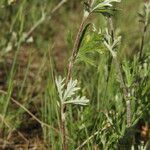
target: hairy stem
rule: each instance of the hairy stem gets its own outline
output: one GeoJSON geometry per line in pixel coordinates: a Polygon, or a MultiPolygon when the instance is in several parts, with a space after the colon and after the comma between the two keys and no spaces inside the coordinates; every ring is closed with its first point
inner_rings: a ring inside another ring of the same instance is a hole
{"type": "Polygon", "coordinates": [[[121,86],[123,90],[124,99],[126,103],[126,110],[127,122],[127,126],[130,127],[131,125],[131,107],[130,96],[128,92],[128,89],[125,84],[123,76],[121,69],[120,63],[119,62],[117,58],[114,58],[115,66],[116,66],[116,70],[117,70],[120,81],[121,86]]]}
{"type": "MultiPolygon", "coordinates": [[[[108,85],[109,79],[111,68],[112,60],[114,59],[115,66],[118,74],[121,86],[123,90],[124,99],[126,104],[126,110],[127,122],[127,126],[130,127],[131,125],[131,108],[130,97],[128,92],[128,88],[126,87],[122,72],[122,71],[119,60],[118,61],[117,56],[113,56],[109,55],[108,62],[108,75],[107,80],[107,84],[106,88],[108,85]]],[[[108,18],[109,33],[111,36],[111,41],[113,44],[114,40],[114,28],[112,18],[110,15],[108,18]]],[[[107,91],[107,88],[106,89],[107,91]]]]}
{"type": "MultiPolygon", "coordinates": [[[[83,33],[86,21],[88,17],[89,16],[84,16],[79,27],[79,29],[76,36],[74,44],[72,51],[72,52],[69,62],[68,66],[67,75],[66,79],[65,86],[66,87],[71,78],[72,74],[72,72],[74,64],[75,61],[79,50],[81,37],[82,37],[82,33],[83,33]]],[[[66,109],[65,104],[62,104],[61,111],[61,126],[62,134],[63,150],[67,150],[68,149],[67,145],[66,134],[66,130],[65,121],[66,123],[65,117],[66,109]]]]}
{"type": "Polygon", "coordinates": [[[75,61],[78,53],[80,42],[81,37],[83,32],[85,23],[88,17],[83,17],[83,19],[82,20],[77,34],[76,37],[72,51],[71,58],[70,56],[70,61],[68,67],[67,76],[66,81],[66,85],[68,83],[72,75],[72,72],[74,64],[75,61]]]}

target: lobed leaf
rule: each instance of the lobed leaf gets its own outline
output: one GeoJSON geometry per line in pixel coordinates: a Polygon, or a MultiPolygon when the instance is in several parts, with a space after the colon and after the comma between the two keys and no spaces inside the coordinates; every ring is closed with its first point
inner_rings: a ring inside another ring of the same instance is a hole
{"type": "Polygon", "coordinates": [[[57,79],[56,77],[56,80],[55,80],[57,88],[59,95],[60,100],[63,101],[63,91],[64,87],[65,83],[64,85],[65,77],[63,80],[60,75],[57,79]]]}
{"type": "Polygon", "coordinates": [[[64,92],[63,101],[67,101],[66,100],[74,95],[76,91],[80,89],[81,88],[77,87],[77,80],[74,80],[73,82],[72,78],[67,85],[67,87],[65,91],[64,92]]]}
{"type": "Polygon", "coordinates": [[[65,104],[71,104],[82,105],[86,105],[90,102],[89,101],[85,96],[81,97],[79,96],[77,97],[73,100],[66,101],[65,104]]]}

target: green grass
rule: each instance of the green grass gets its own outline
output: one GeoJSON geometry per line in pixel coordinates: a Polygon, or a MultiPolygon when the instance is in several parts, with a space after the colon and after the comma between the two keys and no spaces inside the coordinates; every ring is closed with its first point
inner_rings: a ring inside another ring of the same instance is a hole
{"type": "MultiPolygon", "coordinates": [[[[113,7],[102,7],[90,12],[90,16],[87,20],[83,20],[83,28],[79,27],[82,20],[84,5],[84,1],[67,1],[61,5],[59,9],[54,9],[60,1],[44,1],[34,0],[30,2],[26,0],[18,1],[9,5],[5,0],[0,1],[0,35],[1,39],[0,43],[1,53],[0,64],[2,80],[0,92],[0,138],[3,141],[13,141],[13,132],[20,133],[30,142],[38,136],[43,145],[40,149],[59,150],[77,150],[82,149],[89,150],[93,149],[112,150],[127,150],[134,149],[136,150],[149,149],[149,137],[144,146],[139,138],[140,134],[139,121],[150,125],[149,119],[150,115],[149,113],[150,105],[149,101],[150,95],[150,55],[149,50],[150,44],[149,40],[150,36],[148,27],[150,19],[144,14],[139,17],[137,13],[142,11],[144,3],[140,1],[129,0],[118,3],[113,3],[113,7]],[[63,96],[68,86],[70,94],[65,100],[61,101],[61,97],[58,90],[63,91],[63,96]],[[64,85],[56,84],[59,75],[65,78],[64,85]],[[70,76],[67,75],[69,62],[73,64],[71,68],[70,76]],[[80,95],[79,101],[67,103],[70,100],[74,99],[80,95]],[[40,125],[36,131],[34,125],[36,123],[40,125]],[[110,8],[115,8],[118,10],[112,13],[110,8]],[[77,80],[77,85],[71,87],[75,80],[77,80]],[[112,19],[113,28],[112,29],[109,19],[112,19]],[[26,126],[25,133],[20,130],[26,126]],[[75,42],[76,33],[80,34],[75,42]],[[29,126],[34,119],[33,127],[29,126]],[[76,86],[81,88],[76,91],[76,86]],[[142,39],[145,42],[141,46],[142,39]],[[74,45],[74,53],[71,52],[74,45]],[[84,105],[89,99],[88,105],[84,105]],[[87,99],[81,98],[84,95],[87,99]],[[138,22],[142,19],[143,23],[138,22]],[[71,93],[72,89],[76,92],[71,93]],[[113,16],[109,16],[111,12],[113,16]],[[30,134],[26,135],[30,130],[30,134]],[[108,27],[108,32],[105,31],[108,27]],[[142,55],[139,54],[142,50],[142,55]],[[143,32],[145,26],[146,30],[143,32]],[[3,72],[6,74],[5,78],[3,72]]],[[[103,1],[97,0],[92,8],[103,1]]],[[[86,6],[88,11],[88,4],[86,6]]],[[[3,143],[0,148],[4,146],[3,143]]]]}

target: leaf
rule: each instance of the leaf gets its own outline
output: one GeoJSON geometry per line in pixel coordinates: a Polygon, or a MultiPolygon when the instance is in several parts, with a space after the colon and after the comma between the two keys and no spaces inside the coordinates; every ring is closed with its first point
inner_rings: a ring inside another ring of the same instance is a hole
{"type": "Polygon", "coordinates": [[[63,80],[60,75],[57,79],[56,77],[56,80],[55,80],[59,95],[59,97],[61,101],[62,104],[75,104],[84,105],[88,105],[86,104],[90,101],[84,96],[82,97],[78,96],[73,100],[73,97],[80,88],[78,87],[77,86],[77,80],[73,80],[71,79],[67,85],[66,89],[65,90],[65,86],[64,82],[65,78],[63,80]],[[72,99],[72,100],[68,100],[68,98],[72,99]]]}
{"type": "Polygon", "coordinates": [[[85,96],[81,97],[79,96],[77,97],[73,100],[66,101],[65,104],[71,104],[82,105],[86,105],[90,102],[89,101],[85,96]]]}
{"type": "Polygon", "coordinates": [[[117,47],[121,40],[121,36],[119,36],[115,38],[113,44],[112,43],[112,48],[115,49],[117,47]]]}
{"type": "Polygon", "coordinates": [[[105,16],[112,16],[113,14],[113,10],[109,9],[97,9],[92,12],[94,13],[100,13],[105,16]]]}
{"type": "Polygon", "coordinates": [[[92,12],[96,11],[97,9],[101,9],[106,7],[110,8],[108,7],[112,7],[112,3],[115,2],[121,2],[121,0],[106,0],[103,2],[101,2],[96,5],[92,10],[92,12]]]}
{"type": "Polygon", "coordinates": [[[67,87],[65,91],[64,92],[63,101],[67,101],[66,100],[74,95],[76,91],[80,89],[81,88],[77,87],[77,80],[74,80],[73,82],[72,78],[67,85],[67,87]]]}
{"type": "Polygon", "coordinates": [[[92,58],[87,58],[89,57],[83,54],[81,52],[78,56],[77,62],[78,61],[83,61],[83,62],[91,65],[92,66],[96,67],[94,60],[90,59],[92,58]]]}
{"type": "Polygon", "coordinates": [[[144,18],[144,15],[142,13],[138,13],[138,15],[140,18],[144,18]]]}
{"type": "Polygon", "coordinates": [[[77,62],[83,61],[84,63],[89,64],[93,66],[96,66],[95,58],[96,54],[95,56],[96,53],[102,54],[104,51],[103,47],[102,46],[102,35],[97,32],[99,31],[95,28],[94,27],[94,31],[86,33],[86,35],[84,37],[81,48],[80,49],[78,55],[77,62]]]}
{"type": "Polygon", "coordinates": [[[130,62],[125,61],[122,67],[125,74],[126,80],[127,82],[127,86],[130,87],[131,86],[133,81],[133,77],[131,73],[131,69],[130,65],[132,65],[128,63],[130,62]]]}
{"type": "Polygon", "coordinates": [[[65,77],[63,80],[60,75],[58,78],[57,77],[55,81],[58,91],[60,100],[63,101],[63,91],[64,87],[65,83],[64,85],[65,77]]]}
{"type": "Polygon", "coordinates": [[[97,31],[95,32],[91,32],[87,33],[87,34],[83,40],[82,44],[83,43],[80,49],[79,53],[85,54],[86,53],[95,52],[95,50],[100,52],[101,54],[102,44],[102,35],[97,33],[97,31]]]}
{"type": "Polygon", "coordinates": [[[113,51],[111,46],[105,41],[104,40],[104,44],[110,52],[112,54],[113,58],[116,58],[116,54],[117,55],[115,51],[113,51]]]}
{"type": "Polygon", "coordinates": [[[85,11],[90,12],[90,5],[86,2],[84,2],[84,7],[85,11]]]}
{"type": "Polygon", "coordinates": [[[91,24],[92,23],[88,23],[84,28],[84,29],[82,33],[78,47],[78,49],[79,49],[84,37],[86,32],[88,28],[91,24]]]}
{"type": "Polygon", "coordinates": [[[111,36],[108,32],[108,29],[106,29],[106,32],[104,40],[104,44],[111,53],[114,58],[116,57],[116,51],[115,50],[120,43],[121,39],[121,36],[114,37],[114,39],[113,41],[111,36]],[[112,44],[111,40],[112,41],[114,42],[112,44]]]}

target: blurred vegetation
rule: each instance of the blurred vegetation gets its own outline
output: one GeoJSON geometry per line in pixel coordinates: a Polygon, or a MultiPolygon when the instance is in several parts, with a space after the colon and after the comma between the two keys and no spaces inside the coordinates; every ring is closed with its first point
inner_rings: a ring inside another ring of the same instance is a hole
{"type": "MultiPolygon", "coordinates": [[[[143,34],[145,14],[139,15],[143,10],[144,0],[130,0],[122,1],[119,3],[113,3],[113,12],[106,7],[106,12],[94,13],[87,19],[87,28],[82,36],[78,54],[74,65],[72,77],[73,81],[77,79],[77,84],[80,88],[76,95],[86,96],[89,100],[89,104],[86,106],[68,105],[65,110],[66,114],[66,118],[65,123],[67,144],[68,150],[81,149],[89,150],[93,149],[98,150],[120,150],[124,149],[127,150],[134,149],[136,150],[149,149],[149,143],[150,113],[149,115],[150,104],[149,100],[150,96],[150,54],[149,50],[150,46],[150,40],[149,27],[143,34]],[[105,46],[104,41],[109,37],[112,45],[117,37],[121,37],[121,42],[118,42],[115,48],[117,55],[117,63],[119,62],[123,79],[128,91],[131,104],[131,127],[127,126],[125,97],[122,89],[115,61],[107,47],[105,46]],[[113,20],[113,37],[110,33],[109,17],[113,20]],[[144,39],[143,48],[141,48],[141,43],[144,34],[144,39]],[[139,55],[141,49],[143,53],[141,57],[139,55]],[[108,28],[108,35],[105,34],[108,28]],[[111,18],[108,14],[112,13],[111,18]]],[[[71,58],[70,58],[76,35],[78,31],[87,2],[82,0],[63,1],[62,5],[60,0],[31,0],[0,0],[0,86],[0,149],[4,149],[11,148],[15,150],[20,148],[27,149],[34,148],[38,150],[44,149],[47,150],[57,150],[64,149],[62,142],[60,99],[58,92],[59,86],[56,88],[56,79],[60,74],[64,79],[67,75],[68,64],[71,58]]],[[[96,4],[103,2],[102,0],[95,0],[96,4]]]]}

